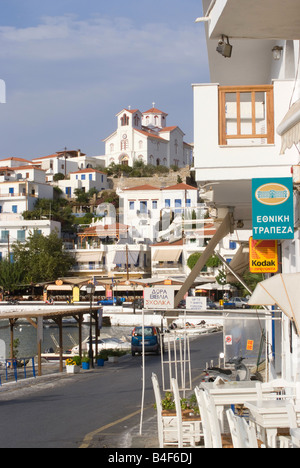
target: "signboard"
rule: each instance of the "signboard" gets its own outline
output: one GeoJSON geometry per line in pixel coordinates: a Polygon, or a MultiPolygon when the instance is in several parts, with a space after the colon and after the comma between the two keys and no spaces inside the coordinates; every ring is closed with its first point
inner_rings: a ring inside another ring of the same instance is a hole
{"type": "Polygon", "coordinates": [[[276,273],[278,270],[278,241],[274,240],[255,240],[252,236],[249,240],[249,267],[251,273],[276,273]]]}
{"type": "Polygon", "coordinates": [[[166,286],[159,286],[152,288],[152,287],[144,289],[144,307],[147,309],[153,309],[153,310],[157,309],[159,310],[174,309],[174,292],[173,288],[169,288],[166,286]]]}
{"type": "Polygon", "coordinates": [[[269,240],[290,239],[294,239],[294,217],[293,194],[293,178],[276,178],[274,179],[253,179],[252,184],[252,207],[253,229],[253,238],[256,240],[269,240]]]}
{"type": "Polygon", "coordinates": [[[207,299],[206,297],[194,296],[192,297],[187,297],[186,300],[186,309],[188,310],[195,311],[206,310],[207,308],[207,299]]]}

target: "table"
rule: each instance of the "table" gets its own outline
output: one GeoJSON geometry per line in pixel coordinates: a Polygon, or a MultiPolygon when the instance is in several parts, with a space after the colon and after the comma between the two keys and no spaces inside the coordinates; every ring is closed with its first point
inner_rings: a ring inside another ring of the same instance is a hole
{"type": "Polygon", "coordinates": [[[218,417],[221,427],[221,431],[224,432],[224,412],[225,406],[237,405],[239,404],[243,405],[247,401],[256,401],[257,399],[256,381],[232,381],[217,385],[213,382],[202,382],[199,387],[210,393],[215,403],[218,417]]]}
{"type": "Polygon", "coordinates": [[[277,400],[273,400],[247,401],[243,405],[248,408],[250,412],[250,423],[254,424],[261,427],[268,447],[276,448],[278,428],[289,428],[289,420],[287,410],[287,405],[290,402],[283,400],[277,400]]]}

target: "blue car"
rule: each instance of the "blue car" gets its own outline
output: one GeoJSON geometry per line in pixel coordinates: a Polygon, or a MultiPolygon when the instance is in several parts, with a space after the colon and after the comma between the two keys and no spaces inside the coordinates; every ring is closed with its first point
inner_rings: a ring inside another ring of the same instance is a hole
{"type": "Polygon", "coordinates": [[[121,306],[125,300],[124,298],[115,298],[113,299],[107,299],[99,301],[98,302],[97,304],[99,305],[106,306],[118,305],[121,306]]]}
{"type": "MultiPolygon", "coordinates": [[[[145,347],[145,352],[153,352],[159,355],[160,351],[160,332],[157,327],[149,326],[144,327],[145,347]]],[[[132,333],[131,347],[132,355],[133,357],[137,353],[142,353],[142,341],[143,327],[135,327],[132,333]]]]}

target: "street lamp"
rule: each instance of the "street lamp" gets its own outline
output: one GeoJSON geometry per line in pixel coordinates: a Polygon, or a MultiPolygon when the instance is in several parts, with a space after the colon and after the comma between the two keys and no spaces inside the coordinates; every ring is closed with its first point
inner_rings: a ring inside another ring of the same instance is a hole
{"type": "MultiPolygon", "coordinates": [[[[91,363],[92,367],[94,367],[93,351],[93,347],[92,338],[93,340],[92,333],[92,304],[93,296],[95,292],[95,288],[94,284],[90,283],[87,286],[86,290],[88,295],[90,296],[90,324],[89,343],[89,356],[91,363]]],[[[97,335],[96,338],[97,340],[97,335]]]]}

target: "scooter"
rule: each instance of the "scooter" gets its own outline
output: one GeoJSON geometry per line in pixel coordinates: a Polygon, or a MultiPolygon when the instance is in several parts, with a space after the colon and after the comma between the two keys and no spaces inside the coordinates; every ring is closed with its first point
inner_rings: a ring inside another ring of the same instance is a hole
{"type": "Polygon", "coordinates": [[[241,362],[246,358],[240,357],[235,357],[231,359],[226,363],[234,366],[234,370],[229,369],[225,368],[215,367],[208,367],[204,372],[203,382],[213,382],[219,377],[226,381],[243,381],[250,380],[250,373],[247,367],[241,362]]]}

